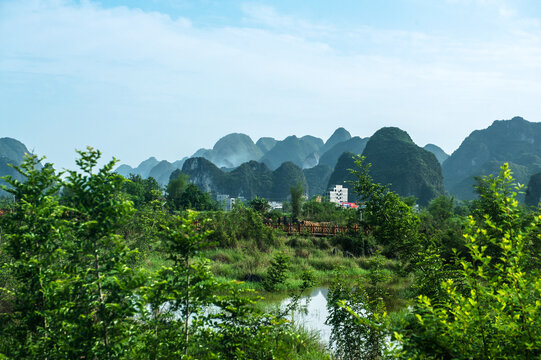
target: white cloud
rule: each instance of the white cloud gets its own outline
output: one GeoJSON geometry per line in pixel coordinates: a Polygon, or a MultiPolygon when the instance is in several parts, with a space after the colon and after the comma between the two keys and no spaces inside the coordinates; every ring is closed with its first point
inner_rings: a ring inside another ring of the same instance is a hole
{"type": "Polygon", "coordinates": [[[241,7],[244,14],[246,15],[245,20],[247,24],[264,25],[272,28],[281,32],[291,31],[300,32],[306,35],[309,34],[318,34],[333,31],[334,27],[328,24],[317,23],[293,16],[279,13],[273,7],[266,5],[254,3],[244,3],[241,7]]]}

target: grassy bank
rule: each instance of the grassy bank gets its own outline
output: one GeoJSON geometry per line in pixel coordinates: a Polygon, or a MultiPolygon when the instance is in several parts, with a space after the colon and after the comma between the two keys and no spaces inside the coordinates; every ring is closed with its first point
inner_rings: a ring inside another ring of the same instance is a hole
{"type": "MultiPolygon", "coordinates": [[[[210,259],[211,272],[221,281],[244,281],[243,287],[255,289],[262,297],[275,299],[287,297],[292,291],[297,291],[302,283],[302,275],[309,272],[312,276],[314,286],[329,286],[338,274],[353,285],[365,282],[368,272],[374,265],[371,257],[357,257],[346,254],[340,248],[340,244],[332,244],[332,239],[312,237],[290,237],[279,235],[273,245],[264,251],[257,246],[255,241],[245,240],[230,248],[216,247],[202,251],[201,257],[210,259]],[[267,291],[263,285],[263,281],[266,277],[273,259],[280,253],[287,255],[287,269],[284,282],[277,285],[273,291],[267,291]]],[[[411,284],[411,278],[399,275],[400,264],[395,260],[385,259],[382,271],[389,280],[383,284],[389,295],[385,300],[389,310],[398,310],[407,304],[406,288],[411,284]]],[[[154,270],[167,263],[167,254],[156,252],[151,252],[142,258],[141,266],[149,270],[154,270]]]]}

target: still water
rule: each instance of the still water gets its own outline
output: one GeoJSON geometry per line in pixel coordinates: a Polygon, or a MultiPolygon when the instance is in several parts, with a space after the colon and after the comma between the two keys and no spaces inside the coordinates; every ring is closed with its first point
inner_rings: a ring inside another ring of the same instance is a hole
{"type": "MultiPolygon", "coordinates": [[[[293,322],[298,326],[304,327],[305,329],[312,330],[319,333],[321,340],[328,346],[331,332],[331,327],[325,324],[325,322],[329,313],[327,309],[327,300],[328,288],[316,288],[311,291],[310,295],[302,297],[299,302],[299,307],[293,314],[289,314],[287,318],[290,320],[293,318],[293,322]]],[[[283,299],[279,304],[280,308],[284,309],[291,302],[291,298],[283,299]]]]}

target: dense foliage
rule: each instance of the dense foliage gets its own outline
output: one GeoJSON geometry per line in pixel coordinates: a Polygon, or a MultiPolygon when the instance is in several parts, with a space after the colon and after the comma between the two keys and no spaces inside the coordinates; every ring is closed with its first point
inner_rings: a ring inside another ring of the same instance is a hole
{"type": "Polygon", "coordinates": [[[291,188],[293,217],[300,221],[347,225],[353,230],[328,239],[299,234],[288,237],[268,225],[277,220],[265,199],[257,198],[228,212],[205,207],[210,198],[179,172],[172,176],[165,193],[154,180],[135,176],[125,179],[113,172],[114,160],[98,168],[100,153],[90,148],[79,153],[78,170],[59,175],[51,164],[39,165],[42,160],[32,155],[14,169],[24,181],[6,177],[13,200],[4,203],[0,224],[0,358],[29,359],[91,358],[96,359],[375,359],[391,358],[448,359],[533,359],[541,357],[540,217],[538,208],[522,208],[517,200],[522,188],[515,184],[507,163],[497,176],[482,177],[476,187],[479,198],[463,205],[446,196],[435,197],[426,208],[414,208],[415,199],[403,198],[371,178],[370,166],[363,157],[355,158],[351,173],[352,187],[361,201],[360,212],[313,199],[303,203],[303,185],[291,188]],[[316,338],[287,320],[286,314],[293,314],[302,292],[314,283],[329,285],[327,324],[331,326],[332,355],[316,338]],[[292,305],[283,311],[268,311],[253,287],[264,293],[289,291],[292,305]],[[362,214],[361,231],[354,230],[362,214]],[[198,214],[188,208],[204,210],[198,214]]]}
{"type": "Polygon", "coordinates": [[[411,358],[537,359],[541,356],[541,282],[539,251],[533,243],[539,243],[540,237],[539,232],[541,217],[536,214],[528,224],[522,221],[516,197],[520,188],[513,185],[510,170],[505,164],[498,177],[485,178],[485,188],[481,194],[481,200],[489,202],[492,211],[481,218],[470,216],[464,239],[469,257],[459,259],[460,268],[453,278],[448,278],[439,284],[444,295],[436,297],[420,295],[412,316],[409,320],[408,331],[395,334],[402,344],[402,357],[411,358]]]}
{"type": "MultiPolygon", "coordinates": [[[[32,155],[16,170],[27,179],[23,183],[9,177],[10,191],[16,199],[12,210],[1,217],[2,241],[2,273],[0,325],[0,353],[2,357],[22,359],[40,359],[90,358],[97,359],[215,358],[319,358],[323,356],[318,345],[306,347],[304,342],[313,341],[298,332],[283,319],[261,311],[253,304],[258,299],[234,282],[218,282],[209,269],[208,260],[201,256],[201,251],[207,244],[210,233],[195,213],[188,213],[185,217],[165,216],[159,227],[148,231],[149,235],[157,236],[160,241],[152,245],[168,256],[167,262],[151,272],[132,267],[138,254],[121,234],[135,211],[123,191],[126,180],[112,172],[114,160],[97,170],[100,153],[90,148],[79,153],[78,171],[72,171],[62,180],[49,163],[38,169],[39,159],[32,155]],[[207,306],[213,306],[217,311],[209,315],[207,306]]],[[[152,198],[141,210],[153,208],[159,213],[164,210],[156,204],[162,200],[152,198]]],[[[275,281],[279,281],[280,273],[274,273],[275,281]]]]}

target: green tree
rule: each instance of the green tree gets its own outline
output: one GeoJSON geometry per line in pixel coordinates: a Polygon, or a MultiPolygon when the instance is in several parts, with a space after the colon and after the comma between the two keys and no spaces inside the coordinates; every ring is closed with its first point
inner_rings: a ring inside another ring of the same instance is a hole
{"type": "Polygon", "coordinates": [[[463,228],[466,220],[464,216],[455,214],[455,206],[453,197],[441,196],[430,201],[427,209],[423,210],[420,214],[421,223],[419,228],[421,244],[421,249],[412,256],[410,270],[415,274],[414,281],[412,286],[413,294],[418,295],[422,294],[435,298],[446,297],[445,293],[441,287],[441,282],[448,279],[456,279],[460,266],[456,264],[456,254],[465,254],[467,250],[464,244],[463,228]]]}
{"type": "Polygon", "coordinates": [[[289,259],[287,255],[282,252],[278,252],[273,258],[269,267],[267,270],[263,283],[264,288],[268,291],[275,291],[277,286],[285,281],[287,277],[288,263],[289,259]]]}
{"type": "Polygon", "coordinates": [[[270,209],[270,205],[268,201],[263,198],[257,197],[249,201],[248,206],[250,207],[262,215],[266,214],[270,209]]]}
{"type": "Polygon", "coordinates": [[[204,211],[217,210],[218,206],[217,202],[212,199],[209,194],[202,191],[194,184],[188,184],[185,189],[181,196],[179,204],[181,209],[188,209],[196,211],[204,211]]]}
{"type": "MultiPolygon", "coordinates": [[[[198,314],[205,305],[209,305],[212,301],[214,289],[217,285],[208,265],[208,260],[197,257],[200,251],[210,244],[206,241],[210,231],[199,231],[196,225],[197,213],[188,210],[186,219],[175,215],[169,225],[162,225],[165,251],[169,254],[168,259],[173,263],[171,268],[162,268],[161,279],[169,285],[166,290],[168,294],[167,298],[172,311],[180,312],[180,319],[184,324],[183,343],[184,355],[188,355],[190,332],[190,319],[198,314]]],[[[161,306],[163,304],[153,304],[161,306]]]]}
{"type": "Polygon", "coordinates": [[[162,195],[161,191],[153,190],[153,195],[152,200],[143,204],[136,212],[132,213],[128,220],[121,226],[121,233],[124,237],[130,249],[138,249],[140,252],[138,258],[148,257],[151,251],[159,249],[161,224],[165,223],[170,215],[169,210],[165,207],[166,203],[165,199],[162,195]]]}
{"type": "Polygon", "coordinates": [[[445,196],[441,196],[432,200],[429,204],[427,210],[420,213],[421,223],[419,231],[424,234],[428,244],[425,240],[425,247],[432,245],[438,249],[441,256],[445,261],[449,261],[454,257],[454,249],[460,253],[465,252],[463,233],[463,227],[466,217],[455,213],[455,209],[454,198],[445,196]]]}
{"type": "Polygon", "coordinates": [[[63,246],[65,229],[63,218],[65,210],[59,205],[57,195],[62,184],[51,163],[39,168],[40,159],[34,155],[28,155],[20,166],[12,166],[26,181],[19,181],[9,176],[4,178],[9,185],[2,188],[14,196],[15,202],[10,210],[0,217],[0,224],[3,233],[0,253],[4,258],[2,272],[13,280],[10,288],[0,288],[0,297],[11,310],[0,314],[0,354],[15,358],[42,358],[52,355],[51,328],[51,311],[56,304],[49,291],[50,284],[60,277],[58,264],[63,246]]]}
{"type": "Polygon", "coordinates": [[[512,184],[512,177],[508,167],[505,163],[497,177],[488,177],[483,180],[490,190],[490,198],[484,197],[485,207],[490,213],[483,216],[470,217],[465,236],[465,245],[468,250],[468,259],[462,257],[458,280],[448,279],[441,284],[445,297],[431,298],[425,295],[420,296],[406,331],[396,334],[397,339],[402,343],[401,357],[410,358],[496,359],[535,359],[541,356],[541,276],[538,255],[529,253],[527,245],[529,241],[540,241],[539,229],[541,225],[541,217],[537,214],[531,223],[524,225],[521,221],[516,197],[521,188],[512,184]],[[488,251],[490,247],[497,250],[497,258],[490,255],[488,251]],[[535,266],[531,266],[531,261],[536,262],[535,266]]]}
{"type": "Polygon", "coordinates": [[[379,245],[383,246],[383,254],[392,257],[400,257],[406,261],[418,249],[419,243],[418,231],[419,219],[411,207],[406,204],[398,195],[389,190],[387,186],[374,183],[373,180],[369,174],[370,164],[365,163],[364,157],[358,156],[355,161],[356,168],[350,170],[355,179],[352,183],[354,192],[358,194],[360,201],[363,205],[362,214],[363,217],[362,226],[371,232],[379,245]]]}
{"type": "Polygon", "coordinates": [[[202,191],[194,184],[188,183],[188,176],[178,171],[176,171],[171,174],[171,178],[169,183],[167,186],[166,197],[167,203],[170,209],[176,211],[180,211],[188,209],[196,211],[218,210],[218,203],[212,199],[208,194],[202,191]]]}
{"type": "Polygon", "coordinates": [[[183,210],[182,201],[182,196],[185,190],[188,185],[188,175],[184,174],[179,171],[177,173],[176,171],[171,174],[170,180],[167,186],[166,191],[166,197],[167,203],[170,208],[174,210],[183,210]]]}
{"type": "Polygon", "coordinates": [[[294,222],[298,222],[301,214],[302,209],[303,201],[304,190],[302,185],[299,181],[296,186],[292,186],[290,189],[291,200],[292,212],[292,217],[294,222]]]}
{"type": "Polygon", "coordinates": [[[233,247],[238,245],[242,241],[246,241],[255,242],[259,250],[266,251],[275,241],[275,231],[264,225],[261,215],[251,208],[246,207],[242,204],[235,204],[231,212],[226,212],[221,211],[204,214],[213,220],[206,225],[213,231],[210,236],[211,240],[223,247],[233,247]]]}
{"type": "Polygon", "coordinates": [[[78,151],[80,158],[76,160],[79,170],[69,171],[64,185],[68,191],[66,201],[70,208],[70,225],[74,238],[66,247],[65,279],[56,283],[54,289],[64,301],[55,311],[55,318],[64,331],[56,338],[58,354],[71,358],[93,358],[112,359],[122,357],[133,338],[131,331],[135,325],[136,302],[133,296],[134,292],[142,283],[142,279],[138,272],[128,266],[136,254],[128,249],[123,238],[118,233],[120,226],[132,211],[131,202],[125,200],[121,195],[122,186],[125,180],[119,175],[113,173],[114,159],[95,171],[101,152],[88,147],[86,151],[78,151]]]}
{"type": "Polygon", "coordinates": [[[151,177],[144,179],[139,175],[130,174],[129,178],[123,185],[123,191],[129,195],[129,199],[133,202],[135,209],[141,209],[143,205],[148,203],[161,197],[161,193],[162,189],[155,179],[151,177]]]}

